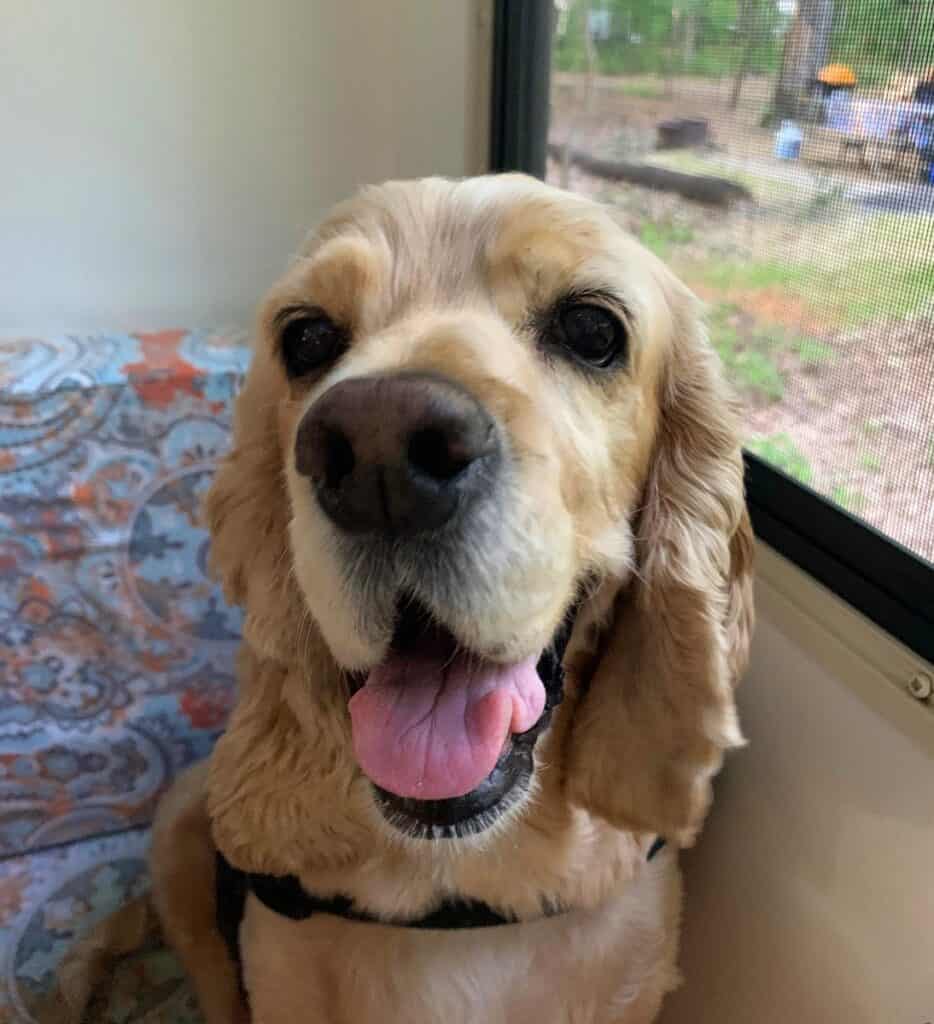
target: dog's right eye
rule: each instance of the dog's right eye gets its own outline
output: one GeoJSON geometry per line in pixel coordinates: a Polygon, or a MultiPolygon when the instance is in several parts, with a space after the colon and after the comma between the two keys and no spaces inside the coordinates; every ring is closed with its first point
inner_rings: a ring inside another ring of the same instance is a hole
{"type": "Polygon", "coordinates": [[[299,378],[335,360],[347,347],[348,338],[346,330],[326,315],[318,314],[295,318],[286,324],[281,334],[281,351],[287,374],[291,378],[299,378]]]}
{"type": "Polygon", "coordinates": [[[572,302],[560,309],[556,318],[557,333],[564,348],[585,364],[597,368],[606,368],[625,357],[626,331],[618,317],[608,309],[590,302],[572,302]]]}

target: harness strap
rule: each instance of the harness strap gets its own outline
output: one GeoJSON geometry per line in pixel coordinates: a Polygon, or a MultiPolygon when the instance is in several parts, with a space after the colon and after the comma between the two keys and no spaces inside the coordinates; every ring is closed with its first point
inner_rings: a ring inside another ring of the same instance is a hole
{"type": "Polygon", "coordinates": [[[362,923],[381,923],[420,929],[446,930],[497,926],[516,922],[515,918],[506,916],[481,901],[455,900],[445,901],[431,913],[413,920],[385,922],[373,915],[355,909],[351,900],[346,896],[322,897],[306,892],[294,875],[278,876],[248,873],[233,867],[221,852],[217,850],[215,881],[216,918],[218,928],[236,967],[240,993],[246,998],[238,931],[245,911],[246,896],[250,891],[271,910],[291,920],[304,920],[316,914],[327,914],[362,923]]]}
{"type": "MultiPolygon", "coordinates": [[[[250,891],[271,910],[291,920],[304,920],[316,914],[326,914],[364,923],[380,923],[419,929],[448,930],[497,926],[515,923],[517,918],[505,915],[481,901],[447,900],[430,913],[418,919],[386,922],[354,907],[352,900],[345,896],[321,897],[307,892],[294,875],[280,876],[244,872],[232,866],[221,852],[217,850],[215,881],[216,918],[218,929],[236,966],[241,993],[245,996],[239,940],[239,929],[244,914],[247,895],[250,891]]],[[[648,851],[646,859],[649,863],[666,845],[665,838],[657,837],[648,851]]]]}
{"type": "Polygon", "coordinates": [[[666,840],[659,835],[654,841],[649,850],[646,859],[649,863],[666,845],[666,840]]]}

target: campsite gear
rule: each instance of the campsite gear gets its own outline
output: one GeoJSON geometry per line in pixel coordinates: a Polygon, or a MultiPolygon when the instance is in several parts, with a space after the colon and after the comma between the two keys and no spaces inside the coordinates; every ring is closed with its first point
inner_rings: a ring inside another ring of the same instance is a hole
{"type": "Polygon", "coordinates": [[[823,67],[817,74],[817,80],[826,85],[837,88],[844,87],[853,88],[856,84],[856,75],[849,66],[841,64],[831,64],[823,67]]]}
{"type": "Polygon", "coordinates": [[[775,155],[778,159],[789,160],[796,160],[800,153],[803,135],[799,127],[791,120],[784,120],[775,138],[775,155]]]}
{"type": "Polygon", "coordinates": [[[708,121],[704,119],[678,118],[661,122],[656,125],[657,135],[656,148],[660,150],[665,149],[674,149],[705,145],[708,141],[708,121]]]}
{"type": "Polygon", "coordinates": [[[828,127],[840,131],[849,131],[851,127],[852,113],[851,94],[849,90],[841,88],[835,88],[830,93],[825,102],[825,120],[828,127]]]}

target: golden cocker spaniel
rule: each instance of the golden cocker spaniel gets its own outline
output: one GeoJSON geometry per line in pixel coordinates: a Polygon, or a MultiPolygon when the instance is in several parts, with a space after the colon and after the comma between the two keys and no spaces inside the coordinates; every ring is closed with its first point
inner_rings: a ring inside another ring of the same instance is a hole
{"type": "MultiPolygon", "coordinates": [[[[723,751],[741,742],[732,692],[746,659],[752,620],[750,528],[745,507],[737,415],[690,293],[597,204],[516,174],[457,181],[430,179],[366,189],[326,219],[261,308],[255,357],[238,403],[233,447],[207,500],[215,566],[229,598],[245,609],[238,704],[210,760],[182,777],[160,806],[153,843],[154,901],[163,929],[192,975],[208,1024],[465,1024],[469,1022],[635,1024],[651,1021],[674,982],[680,895],[676,848],[692,842],[703,820],[723,751]]],[[[144,921],[129,908],[97,945],[125,946],[144,921]]]]}

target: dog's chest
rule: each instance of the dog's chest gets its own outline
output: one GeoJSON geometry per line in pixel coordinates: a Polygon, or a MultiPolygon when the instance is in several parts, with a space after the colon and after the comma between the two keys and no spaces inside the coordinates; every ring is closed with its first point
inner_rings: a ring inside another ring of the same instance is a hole
{"type": "Polygon", "coordinates": [[[673,863],[663,857],[617,897],[597,910],[573,912],[524,924],[438,932],[354,922],[321,914],[299,922],[280,916],[250,896],[239,937],[254,1024],[467,1024],[481,1019],[487,1024],[534,1020],[538,1024],[614,1024],[651,1020],[645,1016],[632,1016],[625,1008],[668,988],[676,942],[677,885],[673,863]]]}

